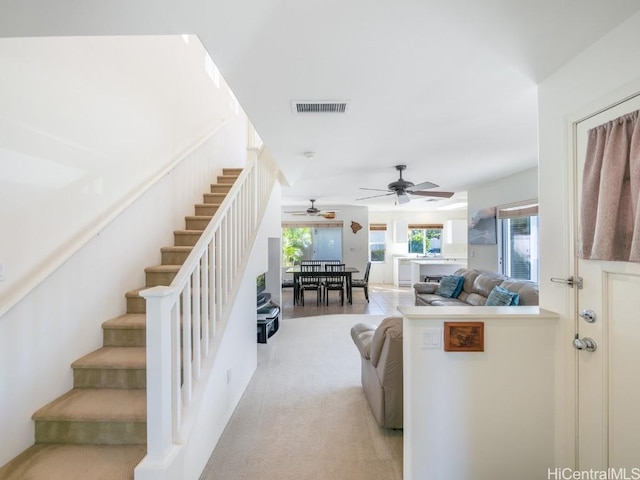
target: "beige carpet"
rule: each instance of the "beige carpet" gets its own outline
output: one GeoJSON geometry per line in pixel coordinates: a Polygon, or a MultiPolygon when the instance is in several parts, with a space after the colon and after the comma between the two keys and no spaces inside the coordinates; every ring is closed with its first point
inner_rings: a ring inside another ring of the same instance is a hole
{"type": "Polygon", "coordinates": [[[328,315],[281,320],[280,330],[264,345],[258,345],[258,369],[202,474],[201,480],[306,480],[402,480],[402,432],[379,428],[371,413],[360,384],[360,357],[350,337],[350,327],[358,322],[379,323],[383,315],[328,315]]]}

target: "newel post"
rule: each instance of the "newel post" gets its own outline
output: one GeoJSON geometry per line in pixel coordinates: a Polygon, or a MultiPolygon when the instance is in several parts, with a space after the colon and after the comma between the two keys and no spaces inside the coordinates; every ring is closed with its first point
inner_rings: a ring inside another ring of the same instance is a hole
{"type": "Polygon", "coordinates": [[[176,290],[165,286],[157,286],[140,292],[141,296],[146,299],[146,355],[147,359],[146,372],[147,404],[147,455],[150,460],[161,461],[169,452],[173,443],[173,415],[172,394],[172,355],[171,320],[172,300],[176,290]]]}

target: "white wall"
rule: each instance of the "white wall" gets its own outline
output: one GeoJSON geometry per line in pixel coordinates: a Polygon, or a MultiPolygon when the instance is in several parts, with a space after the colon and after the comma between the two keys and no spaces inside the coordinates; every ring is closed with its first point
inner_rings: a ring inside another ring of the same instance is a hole
{"type": "MultiPolygon", "coordinates": [[[[407,256],[407,242],[394,242],[394,221],[402,221],[408,223],[430,223],[443,224],[447,229],[446,220],[453,219],[467,219],[467,209],[460,209],[445,212],[431,211],[420,212],[412,211],[373,211],[369,213],[369,222],[376,224],[387,224],[387,229],[386,233],[387,247],[385,262],[373,263],[369,281],[373,283],[393,283],[393,256],[407,256]]],[[[447,232],[443,231],[442,254],[446,257],[467,258],[467,244],[447,244],[444,240],[447,232]]]]}
{"type": "MultiPolygon", "coordinates": [[[[472,188],[468,192],[468,213],[471,217],[476,211],[489,207],[494,207],[538,198],[538,168],[536,167],[499,179],[495,181],[472,188]]],[[[500,272],[498,244],[493,245],[469,245],[468,260],[468,266],[475,269],[494,272],[500,272]]]]}
{"type": "MultiPolygon", "coordinates": [[[[34,426],[30,416],[38,409],[72,387],[71,362],[102,345],[101,323],[125,312],[125,292],[144,285],[144,267],[160,264],[160,247],[173,244],[173,230],[184,228],[184,216],[192,214],[194,201],[198,201],[224,166],[241,166],[246,159],[247,119],[241,114],[226,125],[219,133],[170,172],[6,314],[0,318],[0,396],[0,466],[34,442],[34,426]]],[[[253,332],[255,342],[255,318],[253,332]]],[[[255,276],[253,286],[255,296],[255,276]]]]}
{"type": "Polygon", "coordinates": [[[550,277],[565,277],[574,274],[574,262],[572,252],[570,180],[571,173],[569,157],[570,123],[583,116],[640,91],[640,14],[636,14],[587,49],[540,84],[539,89],[540,133],[540,262],[541,277],[540,301],[542,306],[560,313],[562,317],[557,337],[556,354],[559,363],[556,372],[556,466],[572,466],[574,459],[574,421],[575,409],[573,392],[575,387],[574,368],[575,350],[569,345],[574,332],[573,305],[574,290],[549,281],[550,277]]]}
{"type": "Polygon", "coordinates": [[[0,38],[0,95],[0,205],[0,224],[4,233],[0,238],[0,261],[5,264],[5,281],[0,283],[0,308],[33,280],[56,266],[56,261],[72,253],[124,202],[196,143],[234,115],[228,89],[223,81],[217,88],[204,70],[205,51],[196,37],[191,36],[187,45],[181,36],[123,37],[0,38]]]}

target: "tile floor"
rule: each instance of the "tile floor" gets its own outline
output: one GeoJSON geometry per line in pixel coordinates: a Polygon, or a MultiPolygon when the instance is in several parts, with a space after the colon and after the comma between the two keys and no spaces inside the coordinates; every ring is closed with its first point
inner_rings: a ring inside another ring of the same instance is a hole
{"type": "Polygon", "coordinates": [[[339,299],[339,293],[334,291],[329,292],[329,305],[316,305],[316,299],[315,292],[307,292],[304,306],[299,304],[293,305],[293,289],[283,289],[282,296],[282,318],[293,318],[320,315],[337,314],[361,314],[390,315],[399,314],[396,307],[401,305],[406,306],[414,305],[414,293],[412,287],[397,287],[392,284],[369,284],[369,304],[365,298],[363,288],[353,289],[353,304],[348,304],[345,298],[345,304],[341,307],[339,299]]]}

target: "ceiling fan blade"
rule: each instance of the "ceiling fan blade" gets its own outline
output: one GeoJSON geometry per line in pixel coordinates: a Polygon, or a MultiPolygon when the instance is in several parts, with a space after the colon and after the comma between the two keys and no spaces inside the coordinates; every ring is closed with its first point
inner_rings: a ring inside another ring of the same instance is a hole
{"type": "Polygon", "coordinates": [[[390,192],[385,194],[377,195],[366,197],[356,199],[356,201],[360,200],[364,200],[374,198],[380,197],[393,195],[395,194],[394,192],[390,192]]]}
{"type": "Polygon", "coordinates": [[[397,196],[398,202],[398,204],[405,204],[409,202],[410,202],[410,198],[407,192],[398,192],[397,196]]]}
{"type": "Polygon", "coordinates": [[[411,194],[414,195],[430,197],[449,198],[453,196],[455,192],[436,192],[416,191],[410,191],[411,194]]]}
{"type": "Polygon", "coordinates": [[[426,190],[434,188],[436,188],[440,185],[435,184],[431,182],[424,182],[413,186],[408,189],[411,194],[415,191],[420,190],[426,190]]]}
{"type": "Polygon", "coordinates": [[[295,214],[307,213],[306,212],[306,210],[297,210],[295,211],[284,211],[284,213],[295,214]]]}
{"type": "Polygon", "coordinates": [[[389,192],[389,190],[387,189],[380,189],[370,188],[360,187],[359,189],[363,190],[376,191],[385,192],[389,192]]]}
{"type": "Polygon", "coordinates": [[[329,212],[321,212],[320,215],[326,219],[332,219],[336,217],[335,212],[331,211],[329,212]]]}

